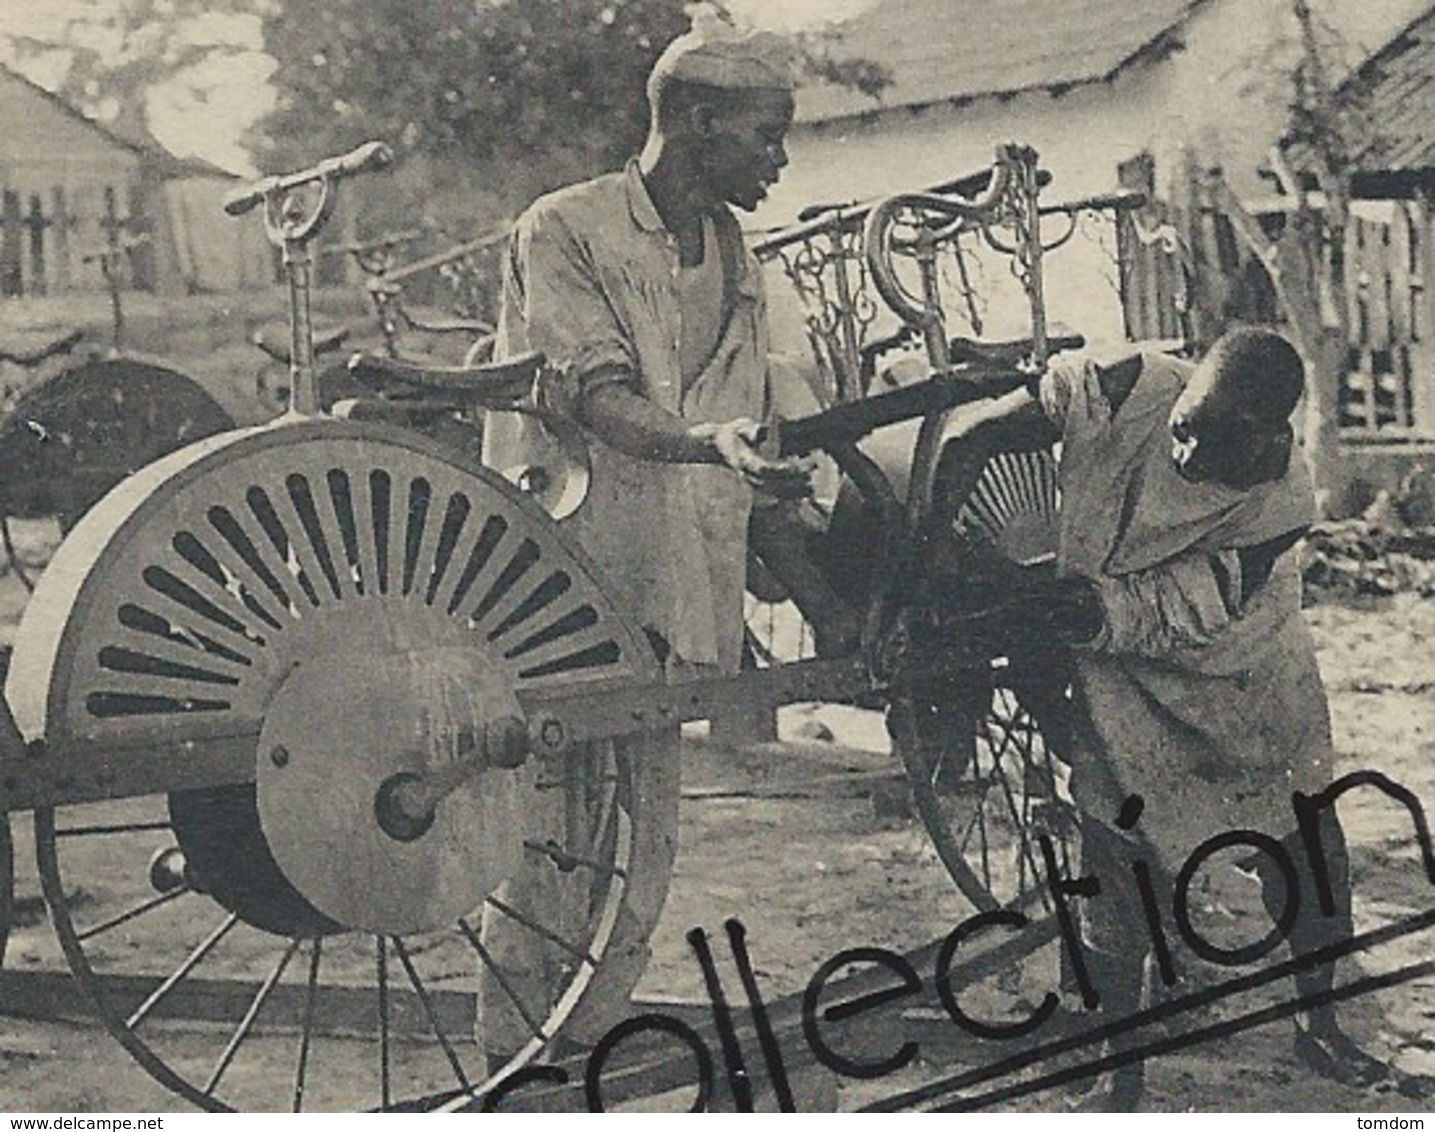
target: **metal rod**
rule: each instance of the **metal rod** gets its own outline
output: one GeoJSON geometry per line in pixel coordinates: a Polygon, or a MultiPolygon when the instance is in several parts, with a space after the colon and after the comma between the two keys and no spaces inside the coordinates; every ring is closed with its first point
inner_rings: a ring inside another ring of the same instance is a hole
{"type": "Polygon", "coordinates": [[[150,832],[169,832],[173,830],[172,823],[166,819],[161,821],[126,823],[107,825],[92,825],[71,827],[55,830],[56,838],[150,832]]]}
{"type": "Polygon", "coordinates": [[[288,272],[288,284],[291,312],[291,361],[290,366],[291,410],[309,416],[317,413],[319,406],[316,384],[310,302],[312,254],[307,238],[286,238],[284,245],[284,262],[288,272]]]}
{"type": "Polygon", "coordinates": [[[221,1054],[203,1090],[204,1095],[211,1096],[237,1053],[240,1046],[254,1026],[260,1012],[277,985],[285,970],[303,942],[294,938],[285,950],[277,964],[260,987],[235,1032],[221,1054]]]}
{"type": "Polygon", "coordinates": [[[200,944],[196,946],[176,970],[139,1005],[125,1021],[126,1028],[133,1030],[141,1024],[149,1014],[181,980],[186,977],[238,922],[238,914],[230,913],[200,944]]]}
{"type": "Polygon", "coordinates": [[[458,922],[460,929],[479,957],[484,966],[490,971],[500,988],[516,1009],[534,1037],[544,1042],[548,1041],[548,1036],[511,984],[500,966],[495,962],[477,934],[466,919],[461,918],[458,922]]]}
{"type": "Polygon", "coordinates": [[[138,917],[192,891],[187,887],[180,887],[150,899],[145,902],[82,932],[76,932],[76,939],[82,942],[138,917]]]}
{"type": "Polygon", "coordinates": [[[396,953],[419,999],[421,1007],[462,1089],[471,1094],[472,1087],[455,1050],[444,1031],[438,1018],[427,990],[418,975],[407,949],[400,938],[395,937],[393,941],[396,953]]]}
{"type": "Polygon", "coordinates": [[[310,1047],[317,1002],[318,977],[322,953],[322,937],[315,937],[312,941],[310,964],[307,979],[302,1036],[295,1073],[292,1111],[296,1113],[302,1111],[310,1047]]]}
{"type": "Polygon", "coordinates": [[[601,875],[625,879],[627,875],[626,871],[620,867],[607,865],[579,855],[571,853],[553,841],[541,842],[529,839],[524,841],[524,847],[548,856],[561,869],[567,870],[577,867],[583,867],[601,875]]]}
{"type": "Polygon", "coordinates": [[[594,967],[598,966],[598,960],[584,949],[517,911],[496,897],[490,896],[485,902],[519,924],[555,944],[572,956],[594,967]]]}

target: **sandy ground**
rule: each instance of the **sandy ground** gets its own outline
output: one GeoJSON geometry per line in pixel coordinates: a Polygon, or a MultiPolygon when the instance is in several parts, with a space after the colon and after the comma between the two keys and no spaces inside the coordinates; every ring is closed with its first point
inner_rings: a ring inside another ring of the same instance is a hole
{"type": "MultiPolygon", "coordinates": [[[[744,923],[759,986],[770,999],[800,991],[822,962],[846,947],[873,946],[906,951],[944,934],[971,909],[956,896],[921,827],[902,804],[899,774],[877,715],[848,708],[808,706],[784,711],[781,743],[737,749],[716,744],[695,729],[685,738],[680,852],[671,891],[638,992],[645,1000],[703,1002],[703,982],[687,933],[701,926],[723,951],[723,922],[734,917],[744,923]]],[[[1320,604],[1309,610],[1333,707],[1341,770],[1380,770],[1435,804],[1435,603],[1401,597],[1359,607],[1320,604]]],[[[1289,1023],[1281,1021],[1151,1060],[1149,1107],[1156,1110],[1407,1110],[1413,1103],[1392,1093],[1355,1093],[1314,1077],[1291,1054],[1289,1023]]],[[[143,1073],[96,1023],[12,1018],[0,1019],[0,1110],[174,1110],[186,1107],[143,1073]]],[[[1407,819],[1376,792],[1362,789],[1341,805],[1355,855],[1358,928],[1371,928],[1435,906],[1407,819]]],[[[1009,1048],[964,1040],[939,1011],[915,1009],[899,1016],[901,1034],[918,1042],[917,1056],[898,1073],[863,1082],[807,1071],[795,1074],[800,1107],[857,1108],[925,1080],[997,1061],[1009,1048]]],[[[1366,1046],[1410,1073],[1435,1073],[1435,976],[1354,1000],[1344,1011],[1350,1029],[1366,1046]]],[[[1050,950],[1027,968],[1024,982],[964,992],[963,1002],[974,1012],[1026,1009],[1055,979],[1054,953],[1050,950]]],[[[370,1060],[338,1057],[330,1061],[310,1098],[316,1105],[353,1106],[374,1091],[370,1060]]],[[[1347,980],[1429,958],[1431,938],[1427,931],[1364,952],[1341,970],[1347,980]]],[[[16,970],[58,969],[62,964],[47,927],[29,916],[12,935],[7,965],[16,970]]],[[[232,1071],[283,1098],[293,1071],[259,1042],[232,1071]]],[[[1255,923],[1251,893],[1213,893],[1208,911],[1238,937],[1255,923]]],[[[1216,1022],[1282,999],[1282,984],[1206,1009],[1195,1021],[1216,1022]]],[[[1072,1105],[1077,1086],[1069,1084],[1000,1103],[997,1108],[1061,1111],[1072,1105]]],[[[118,945],[162,957],[173,945],[162,927],[128,933],[118,945]]],[[[0,624],[12,625],[25,596],[12,574],[0,575],[0,624]]],[[[25,823],[19,823],[21,896],[37,891],[25,823]]],[[[37,527],[25,539],[36,559],[44,558],[45,532],[37,527]]],[[[102,900],[106,882],[98,877],[76,882],[102,900]]],[[[1065,1024],[1067,1033],[1092,1025],[1078,1010],[1065,1024]]],[[[236,957],[231,973],[256,974],[236,957]]],[[[682,1091],[657,1103],[687,1103],[682,1091]]],[[[182,1031],[169,1048],[185,1049],[182,1031]]]]}

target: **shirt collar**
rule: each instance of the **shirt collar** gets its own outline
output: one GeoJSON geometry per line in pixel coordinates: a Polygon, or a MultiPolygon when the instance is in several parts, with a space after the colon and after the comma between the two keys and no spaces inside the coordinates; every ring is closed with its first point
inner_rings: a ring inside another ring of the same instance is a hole
{"type": "MultiPolygon", "coordinates": [[[[633,221],[640,230],[655,234],[669,235],[642,179],[637,159],[629,160],[625,168],[625,181],[628,204],[633,221]]],[[[734,288],[739,294],[753,299],[760,293],[760,283],[741,235],[740,227],[730,213],[725,218],[715,217],[714,228],[720,240],[735,235],[743,253],[735,257],[737,272],[734,288]]]]}
{"type": "Polygon", "coordinates": [[[631,159],[625,168],[625,179],[629,207],[633,220],[642,231],[661,233],[666,230],[641,176],[637,159],[631,159]]]}

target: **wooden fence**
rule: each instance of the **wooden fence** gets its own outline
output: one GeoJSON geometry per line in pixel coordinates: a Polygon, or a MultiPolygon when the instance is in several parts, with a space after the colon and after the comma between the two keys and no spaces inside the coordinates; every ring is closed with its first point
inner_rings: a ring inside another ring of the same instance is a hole
{"type": "MultiPolygon", "coordinates": [[[[77,187],[53,186],[48,193],[23,191],[0,185],[0,297],[55,294],[73,290],[102,290],[106,284],[99,266],[84,260],[104,247],[153,230],[143,189],[137,185],[122,186],[110,185],[77,187]]],[[[126,283],[137,290],[154,290],[156,279],[154,249],[141,245],[128,258],[126,283]]]]}
{"type": "Polygon", "coordinates": [[[1348,376],[1341,389],[1340,424],[1343,436],[1380,439],[1435,439],[1432,398],[1435,393],[1435,359],[1430,338],[1431,320],[1432,231],[1430,211],[1421,201],[1393,201],[1387,217],[1353,216],[1345,232],[1346,306],[1350,314],[1350,360],[1348,376]]]}
{"type": "MultiPolygon", "coordinates": [[[[1417,199],[1358,203],[1346,229],[1343,254],[1345,294],[1325,296],[1325,302],[1344,301],[1349,325],[1348,358],[1334,407],[1342,441],[1435,441],[1435,355],[1430,334],[1435,318],[1435,220],[1429,202],[1417,199]]],[[[1141,213],[1123,217],[1118,230],[1122,302],[1127,334],[1134,339],[1184,337],[1197,352],[1234,324],[1282,325],[1283,315],[1267,265],[1238,234],[1232,218],[1211,204],[1194,169],[1185,170],[1163,200],[1155,198],[1152,160],[1144,155],[1121,167],[1121,183],[1148,192],[1153,203],[1141,213]]],[[[1250,208],[1266,235],[1274,241],[1289,218],[1275,200],[1250,208]]],[[[1326,248],[1327,264],[1335,249],[1326,248]]]]}

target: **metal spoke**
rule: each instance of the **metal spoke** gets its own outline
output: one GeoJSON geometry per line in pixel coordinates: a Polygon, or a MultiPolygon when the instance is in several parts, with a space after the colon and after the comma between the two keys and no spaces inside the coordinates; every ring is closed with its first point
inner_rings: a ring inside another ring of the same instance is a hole
{"type": "Polygon", "coordinates": [[[394,949],[407,976],[417,995],[428,1022],[444,1053],[463,1091],[471,1094],[472,1088],[455,1050],[442,1028],[427,990],[420,979],[402,939],[393,937],[394,949]]]}
{"type": "Polygon", "coordinates": [[[390,1066],[390,1046],[389,1005],[387,955],[387,938],[382,935],[376,935],[376,968],[379,1018],[379,1040],[381,1108],[386,1110],[392,1105],[390,1066]]]}
{"type": "Polygon", "coordinates": [[[138,822],[111,824],[76,826],[63,829],[56,829],[54,834],[56,838],[104,835],[115,835],[145,832],[173,832],[173,825],[168,819],[145,822],[138,822]]]}
{"type": "Polygon", "coordinates": [[[235,1032],[216,1063],[203,1090],[205,1096],[212,1096],[222,1077],[232,1062],[240,1046],[252,1029],[264,1005],[274,990],[288,965],[301,946],[302,940],[294,939],[290,943],[273,970],[260,987],[235,1032]]]}
{"type": "Polygon", "coordinates": [[[135,1029],[177,984],[186,977],[238,922],[238,914],[231,913],[195,947],[177,969],[160,984],[135,1010],[126,1020],[126,1028],[135,1029]]]}
{"type": "Polygon", "coordinates": [[[488,897],[486,902],[504,915],[556,945],[572,956],[593,967],[598,966],[598,960],[582,947],[560,936],[550,929],[514,909],[496,897],[488,897]]]}
{"type": "Polygon", "coordinates": [[[562,871],[566,872],[579,867],[586,868],[598,874],[626,880],[627,876],[625,869],[614,866],[607,865],[568,851],[551,839],[545,842],[528,839],[524,840],[524,847],[549,857],[562,871]]]}
{"type": "Polygon", "coordinates": [[[312,947],[306,987],[303,1028],[295,1075],[292,1111],[298,1113],[302,1108],[317,999],[318,978],[322,954],[322,937],[315,937],[312,941],[312,947]]]}
{"type": "Polygon", "coordinates": [[[182,886],[152,898],[82,932],[75,932],[76,940],[82,942],[112,929],[160,907],[193,891],[186,886],[182,886]]]}
{"type": "MultiPolygon", "coordinates": [[[[1001,791],[1006,800],[1008,809],[1012,819],[1018,851],[1018,893],[1025,890],[1028,865],[1033,879],[1039,876],[1036,863],[1032,853],[1030,840],[1027,835],[1027,822],[1016,803],[1011,782],[998,766],[994,771],[1001,780],[1001,791]]],[[[990,744],[990,721],[984,718],[982,722],[983,730],[987,733],[990,744]]],[[[1023,773],[1023,784],[1027,780],[1023,773]]]]}
{"type": "Polygon", "coordinates": [[[460,918],[458,924],[463,934],[478,955],[481,962],[493,975],[500,988],[511,1002],[535,1038],[547,1043],[548,1037],[541,1024],[536,1019],[508,980],[502,969],[496,962],[466,919],[460,918]]]}

